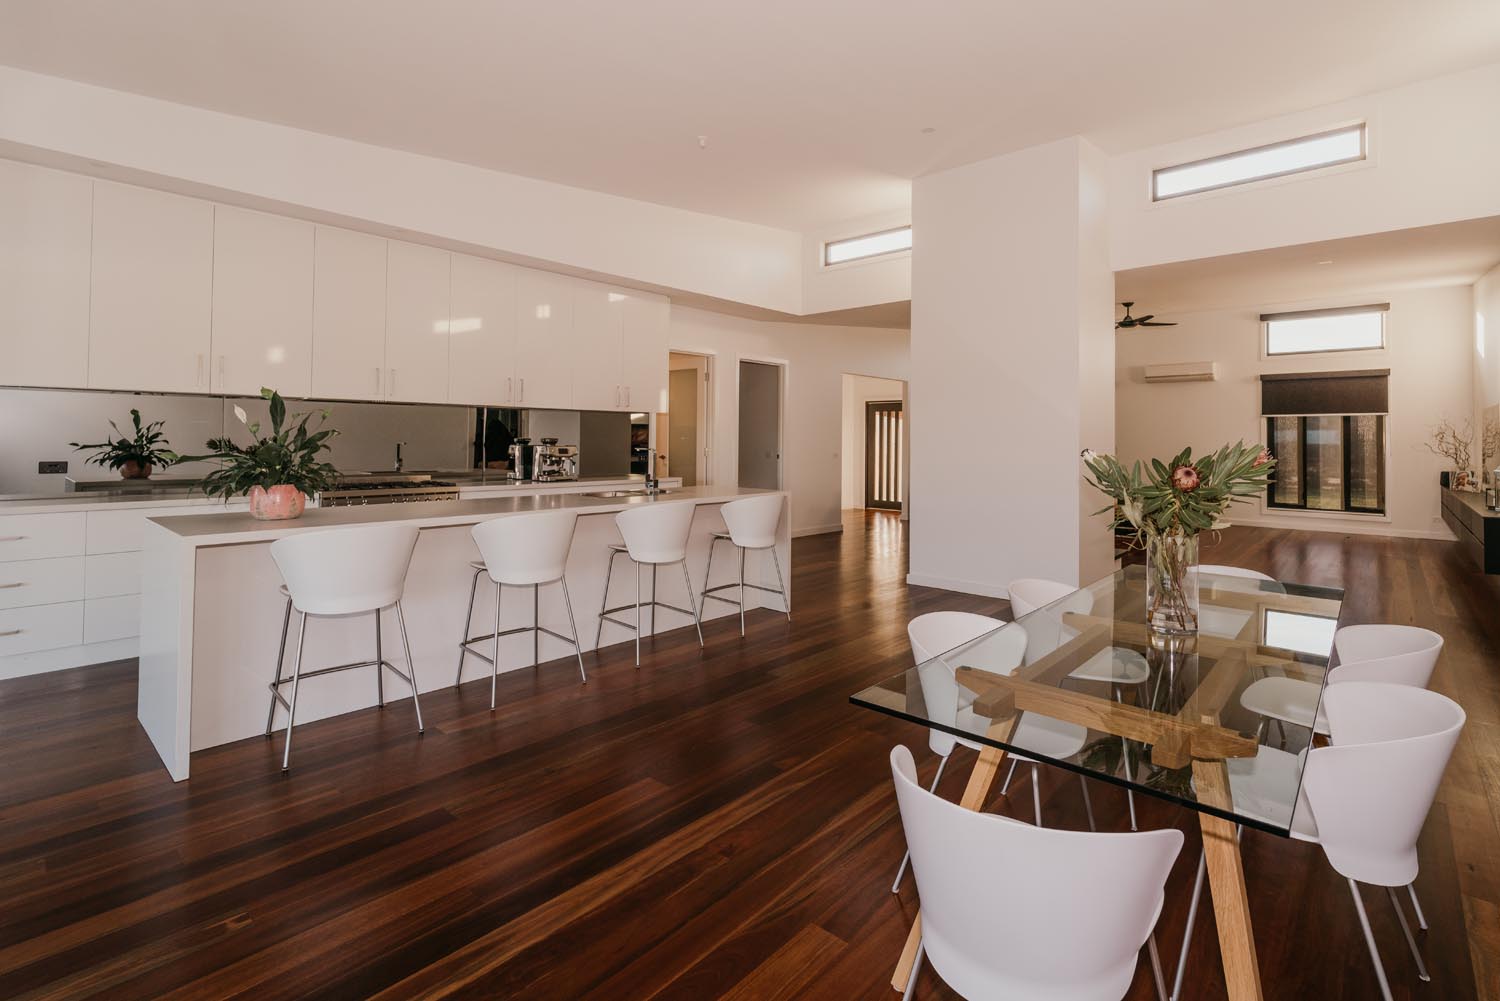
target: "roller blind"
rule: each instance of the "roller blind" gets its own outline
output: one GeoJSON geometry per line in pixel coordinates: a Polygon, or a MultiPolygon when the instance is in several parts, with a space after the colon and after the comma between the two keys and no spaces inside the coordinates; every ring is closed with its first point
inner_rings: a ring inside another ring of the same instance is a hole
{"type": "Polygon", "coordinates": [[[1388,387],[1389,368],[1351,371],[1261,375],[1262,391],[1262,414],[1266,416],[1389,414],[1388,387]]]}

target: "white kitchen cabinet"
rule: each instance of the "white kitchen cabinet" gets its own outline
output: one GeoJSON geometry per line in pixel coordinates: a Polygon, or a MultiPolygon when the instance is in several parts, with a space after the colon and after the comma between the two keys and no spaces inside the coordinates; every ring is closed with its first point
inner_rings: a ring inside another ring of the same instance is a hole
{"type": "Polygon", "coordinates": [[[450,253],[435,248],[389,240],[386,293],[386,398],[401,402],[447,403],[449,371],[450,253]]]}
{"type": "Polygon", "coordinates": [[[376,400],[385,398],[386,293],[387,241],[382,238],[332,227],[316,226],[315,231],[312,365],[311,388],[314,397],[337,399],[376,400]]]}
{"type": "Polygon", "coordinates": [[[581,410],[618,410],[625,408],[625,394],[621,374],[622,313],[627,296],[622,291],[594,283],[579,281],[573,287],[574,308],[571,355],[573,406],[581,410]]]}
{"type": "Polygon", "coordinates": [[[258,397],[263,386],[276,389],[287,397],[305,397],[310,393],[311,371],[314,256],[314,227],[311,223],[227,206],[215,207],[212,316],[212,392],[258,397]]]}
{"type": "Polygon", "coordinates": [[[213,207],[211,203],[144,188],[96,180],[94,190],[88,384],[90,388],[190,392],[208,392],[213,254],[213,207]]]}
{"type": "Polygon", "coordinates": [[[92,181],[83,176],[0,160],[0,374],[0,384],[57,387],[82,387],[87,385],[92,198],[92,181]]]}
{"type": "Polygon", "coordinates": [[[632,292],[622,304],[622,356],[621,381],[624,387],[625,408],[636,412],[657,413],[667,411],[667,384],[669,364],[669,338],[670,304],[665,298],[632,292]]]}
{"type": "Polygon", "coordinates": [[[515,404],[517,392],[515,366],[516,308],[516,268],[497,262],[454,253],[451,259],[451,285],[448,402],[458,404],[497,406],[515,404]]]}
{"type": "Polygon", "coordinates": [[[573,406],[571,374],[572,355],[571,349],[573,298],[573,283],[562,276],[521,268],[517,278],[516,337],[516,406],[547,408],[569,408],[573,406]]]}

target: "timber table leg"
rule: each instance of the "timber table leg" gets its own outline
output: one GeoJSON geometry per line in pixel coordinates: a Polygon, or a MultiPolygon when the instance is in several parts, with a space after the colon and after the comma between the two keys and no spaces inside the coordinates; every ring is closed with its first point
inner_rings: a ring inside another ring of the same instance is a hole
{"type": "MultiPolygon", "coordinates": [[[[1259,1001],[1263,998],[1240,849],[1233,822],[1200,812],[1199,817],[1229,1001],[1259,1001]]],[[[1229,794],[1227,769],[1222,761],[1195,761],[1193,765],[1195,783],[1201,801],[1227,807],[1229,794]]]]}
{"type": "MultiPolygon", "coordinates": [[[[980,752],[959,805],[966,809],[978,811],[982,808],[1006,754],[1004,750],[986,746],[980,752]]],[[[898,992],[904,992],[911,976],[921,938],[921,917],[919,912],[913,923],[890,984],[898,992]]],[[[991,735],[1000,740],[1008,740],[1019,717],[1017,713],[991,727],[991,735]]]]}

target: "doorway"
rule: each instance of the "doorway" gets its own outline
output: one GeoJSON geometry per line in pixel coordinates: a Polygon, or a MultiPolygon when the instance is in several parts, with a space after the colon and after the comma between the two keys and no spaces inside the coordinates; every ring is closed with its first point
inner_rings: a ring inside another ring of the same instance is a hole
{"type": "Polygon", "coordinates": [[[658,475],[681,478],[683,486],[705,485],[711,481],[709,461],[711,443],[710,356],[688,352],[670,351],[669,357],[668,410],[658,416],[658,475]]]}
{"type": "Polygon", "coordinates": [[[904,488],[902,455],[903,449],[903,406],[901,400],[867,401],[865,418],[864,507],[869,508],[900,511],[904,488]]]}
{"type": "Polygon", "coordinates": [[[844,373],[842,379],[841,447],[840,452],[841,480],[840,492],[841,508],[857,510],[872,506],[905,513],[904,501],[909,479],[909,442],[910,432],[906,382],[884,377],[844,373]],[[878,435],[876,440],[895,455],[871,456],[871,422],[880,420],[869,415],[871,405],[887,408],[898,404],[900,412],[895,419],[893,443],[878,435]],[[888,474],[895,476],[895,494],[889,493],[888,474]],[[881,465],[879,459],[890,458],[890,465],[881,465]],[[876,497],[870,487],[881,486],[876,497]],[[881,475],[871,475],[877,468],[881,475]],[[883,501],[875,505],[872,500],[883,501]]]}
{"type": "Polygon", "coordinates": [[[739,486],[769,489],[782,489],[782,421],[783,365],[742,359],[739,363],[738,479],[739,486]]]}

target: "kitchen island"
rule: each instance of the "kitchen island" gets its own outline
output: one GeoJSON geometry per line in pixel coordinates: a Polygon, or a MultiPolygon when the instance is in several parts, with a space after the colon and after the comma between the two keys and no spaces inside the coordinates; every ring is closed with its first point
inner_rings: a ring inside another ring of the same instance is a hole
{"type": "MultiPolygon", "coordinates": [[[[593,650],[611,543],[620,541],[612,515],[636,505],[683,501],[697,504],[690,535],[688,564],[695,590],[701,590],[712,532],[724,530],[717,508],[729,501],[766,490],[690,486],[654,496],[532,493],[475,500],[312,509],[293,522],[262,522],[237,512],[190,515],[148,520],[143,551],[138,717],[174,780],[187,779],[192,752],[263,734],[285,603],[268,544],[289,534],[398,520],[420,528],[403,598],[419,690],[424,693],[453,683],[476,549],[469,530],[480,521],[548,510],[576,510],[580,515],[566,571],[583,651],[593,650]]],[[[304,686],[298,700],[298,725],[376,705],[375,669],[326,675],[304,686]]],[[[317,620],[308,628],[305,664],[309,669],[370,658],[375,647],[370,615],[317,620]]],[[[533,665],[532,636],[519,633],[501,641],[501,672],[533,665]]],[[[559,588],[540,589],[540,622],[565,634],[567,620],[559,588]]],[[[507,589],[503,629],[531,624],[532,604],[518,589],[507,589]]],[[[697,594],[685,602],[680,572],[662,572],[658,585],[662,600],[687,607],[697,604],[697,594]]],[[[624,604],[634,598],[634,573],[620,560],[611,588],[610,605],[624,604]]],[[[494,594],[483,580],[470,634],[490,632],[494,594]]],[[[776,574],[768,553],[751,553],[746,580],[776,587],[776,574]]],[[[790,567],[790,513],[784,507],[775,547],[783,566],[790,567]]],[[[540,661],[572,656],[571,646],[542,633],[540,661]]],[[[654,631],[693,628],[689,618],[658,608],[654,631]]],[[[746,607],[782,609],[779,597],[749,588],[746,607]]],[[[384,616],[386,648],[400,667],[402,660],[393,616],[384,616]]],[[[601,646],[633,640],[631,631],[605,623],[601,646]]],[[[736,565],[721,548],[714,582],[728,583],[736,565]]],[[[485,677],[489,666],[471,657],[465,664],[465,679],[485,677]]],[[[733,606],[711,601],[703,619],[736,614],[733,606]]],[[[401,685],[388,683],[391,701],[402,707],[401,685]]],[[[652,617],[643,610],[643,634],[653,633],[652,617]]]]}

